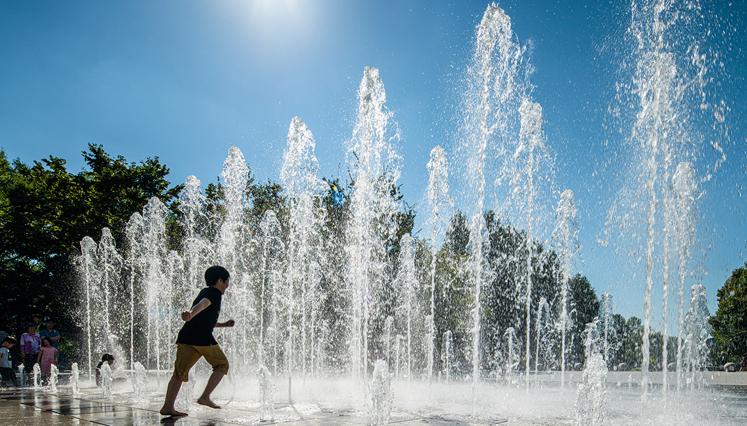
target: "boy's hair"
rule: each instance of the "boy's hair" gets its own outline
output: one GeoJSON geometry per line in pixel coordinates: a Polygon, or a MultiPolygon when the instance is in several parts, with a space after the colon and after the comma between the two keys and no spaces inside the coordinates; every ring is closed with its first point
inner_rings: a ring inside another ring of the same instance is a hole
{"type": "Polygon", "coordinates": [[[102,362],[106,362],[111,360],[112,361],[114,360],[114,356],[110,354],[104,354],[102,357],[102,362]]]}
{"type": "Polygon", "coordinates": [[[2,343],[6,343],[14,345],[17,343],[15,339],[11,337],[6,337],[3,341],[2,343]]]}
{"type": "Polygon", "coordinates": [[[214,286],[219,279],[228,280],[230,276],[229,272],[224,267],[215,265],[208,268],[205,272],[205,281],[207,286],[214,286]]]}

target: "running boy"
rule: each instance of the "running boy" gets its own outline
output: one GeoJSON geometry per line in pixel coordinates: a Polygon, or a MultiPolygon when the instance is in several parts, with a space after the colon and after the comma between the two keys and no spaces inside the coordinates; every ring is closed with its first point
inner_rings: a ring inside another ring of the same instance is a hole
{"type": "Polygon", "coordinates": [[[211,394],[228,371],[229,363],[212,334],[214,327],[234,327],[234,319],[221,323],[217,321],[220,313],[222,295],[229,286],[229,272],[221,266],[212,266],[206,270],[205,275],[206,288],[202,289],[193,302],[191,309],[182,312],[181,317],[185,322],[177,337],[177,347],[175,365],[173,374],[168,384],[164,404],[159,414],[177,417],[188,415],[175,409],[174,404],[182,382],[187,382],[190,369],[202,356],[213,367],[213,371],[202,394],[198,399],[196,403],[213,408],[221,408],[210,399],[211,394]]]}

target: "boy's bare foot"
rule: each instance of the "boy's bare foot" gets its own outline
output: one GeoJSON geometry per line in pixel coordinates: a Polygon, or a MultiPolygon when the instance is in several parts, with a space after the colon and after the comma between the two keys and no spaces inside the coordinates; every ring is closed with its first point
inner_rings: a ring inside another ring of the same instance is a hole
{"type": "Polygon", "coordinates": [[[216,409],[220,409],[221,407],[216,404],[208,398],[201,398],[196,401],[196,402],[201,405],[202,405],[216,409]]]}
{"type": "Polygon", "coordinates": [[[168,409],[164,407],[159,412],[160,414],[164,416],[179,417],[187,416],[189,414],[182,412],[180,412],[172,408],[173,409],[168,409]]]}

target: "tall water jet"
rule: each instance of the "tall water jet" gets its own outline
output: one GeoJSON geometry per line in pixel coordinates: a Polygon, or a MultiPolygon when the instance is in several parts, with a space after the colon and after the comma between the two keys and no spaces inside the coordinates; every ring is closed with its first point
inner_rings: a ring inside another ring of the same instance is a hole
{"type": "MultiPolygon", "coordinates": [[[[288,280],[293,293],[299,293],[299,313],[289,311],[289,320],[296,315],[300,316],[301,375],[305,378],[307,373],[307,364],[313,357],[313,345],[308,343],[313,341],[314,330],[309,330],[310,319],[316,317],[314,311],[318,303],[308,300],[309,295],[316,294],[320,284],[318,275],[311,272],[318,259],[319,229],[322,222],[321,211],[317,206],[317,199],[321,193],[324,184],[317,176],[319,167],[315,153],[315,142],[312,134],[304,122],[297,117],[293,117],[289,126],[286,149],[280,173],[280,177],[289,205],[288,280]]],[[[293,358],[293,337],[289,336],[291,354],[293,358]]]]}
{"type": "Polygon", "coordinates": [[[546,299],[542,296],[538,303],[535,328],[536,337],[535,348],[535,374],[539,374],[540,369],[541,364],[545,370],[549,370],[551,362],[550,355],[552,348],[552,329],[553,324],[550,307],[546,299]]]}
{"type": "Polygon", "coordinates": [[[504,369],[506,382],[513,385],[513,373],[519,365],[519,352],[517,349],[517,338],[515,330],[513,327],[508,327],[505,331],[503,335],[504,348],[503,353],[504,351],[503,357],[505,362],[504,369]]]}
{"type": "Polygon", "coordinates": [[[78,273],[84,289],[83,296],[85,300],[85,315],[82,321],[86,337],[86,359],[88,370],[89,381],[93,374],[94,353],[92,308],[93,287],[98,278],[96,264],[96,244],[91,237],[84,237],[81,241],[81,254],[77,259],[78,273]]]}
{"type": "MultiPolygon", "coordinates": [[[[234,340],[234,349],[242,367],[242,371],[246,371],[245,368],[249,368],[256,358],[257,360],[260,355],[255,351],[259,346],[257,342],[259,318],[260,314],[257,303],[253,277],[251,273],[245,269],[239,270],[238,278],[234,280],[234,299],[238,305],[235,309],[231,317],[237,317],[242,319],[246,326],[230,334],[234,340]]],[[[230,374],[235,374],[239,372],[235,370],[230,374]]],[[[246,262],[246,258],[242,258],[242,262],[246,262]]]]}
{"type": "Polygon", "coordinates": [[[576,219],[577,211],[573,190],[567,189],[561,193],[556,212],[556,223],[553,235],[559,258],[560,268],[560,311],[559,326],[561,333],[561,387],[565,387],[565,378],[567,346],[567,332],[570,326],[568,315],[569,303],[569,282],[571,275],[573,258],[578,251],[578,228],[576,219]]]}
{"type": "Polygon", "coordinates": [[[406,331],[405,342],[406,348],[405,352],[406,360],[406,376],[409,382],[412,377],[412,354],[414,317],[417,311],[416,298],[418,282],[415,261],[415,249],[414,242],[410,234],[404,234],[400,240],[400,250],[398,262],[399,267],[396,279],[397,288],[404,292],[399,299],[402,306],[399,308],[402,326],[406,331]]]}
{"type": "Polygon", "coordinates": [[[161,320],[171,313],[172,307],[172,299],[171,282],[164,281],[164,266],[163,261],[166,257],[166,207],[158,198],[152,197],[143,209],[143,249],[141,253],[144,272],[146,319],[147,332],[146,343],[147,347],[146,360],[149,367],[158,370],[167,368],[163,361],[173,342],[166,340],[167,334],[161,320]]]}
{"type": "MultiPolygon", "coordinates": [[[[432,379],[436,336],[435,321],[435,315],[436,267],[438,250],[437,245],[443,234],[447,225],[447,217],[451,203],[448,192],[448,162],[445,152],[441,146],[436,146],[431,151],[427,168],[429,175],[428,181],[427,198],[430,214],[428,220],[430,231],[431,262],[430,267],[430,316],[431,320],[428,326],[430,340],[427,357],[427,372],[429,383],[432,379]]],[[[446,291],[444,286],[443,293],[445,297],[446,291]]]]}
{"type": "Polygon", "coordinates": [[[445,381],[447,384],[450,382],[451,374],[452,352],[452,334],[450,330],[447,330],[444,334],[442,340],[442,353],[445,376],[445,381]]]}
{"type": "Polygon", "coordinates": [[[225,265],[229,270],[237,271],[239,261],[238,256],[241,251],[242,239],[244,235],[243,222],[244,209],[248,202],[246,192],[249,176],[249,170],[242,152],[238,147],[232,146],[225,160],[220,174],[224,198],[225,212],[218,236],[219,243],[217,256],[221,263],[225,265]]]}
{"type": "Polygon", "coordinates": [[[710,325],[708,321],[710,317],[709,311],[707,306],[706,291],[704,286],[700,284],[692,285],[691,292],[690,306],[686,318],[686,331],[685,350],[686,358],[685,363],[690,374],[688,381],[690,388],[699,388],[704,384],[703,373],[707,366],[709,348],[707,343],[711,333],[710,325]]]}
{"type": "MultiPolygon", "coordinates": [[[[302,348],[306,355],[307,370],[311,375],[316,376],[323,364],[324,345],[326,344],[326,335],[325,324],[322,318],[322,313],[321,304],[324,298],[322,286],[323,274],[321,263],[322,251],[322,246],[321,242],[317,242],[314,246],[314,258],[309,267],[308,284],[304,290],[305,294],[305,304],[306,320],[302,322],[303,327],[306,331],[306,340],[302,340],[302,348]]],[[[318,209],[320,216],[322,211],[318,209]]]]}
{"type": "Polygon", "coordinates": [[[599,319],[601,323],[602,352],[605,362],[609,362],[609,351],[612,323],[612,297],[609,293],[605,292],[602,295],[602,299],[600,309],[599,319]]]}
{"type": "Polygon", "coordinates": [[[524,97],[519,108],[520,120],[520,131],[518,143],[513,154],[514,164],[519,165],[519,169],[511,178],[511,187],[514,188],[514,193],[523,193],[523,212],[526,223],[526,249],[525,310],[526,319],[525,326],[525,384],[529,385],[531,334],[531,304],[533,288],[533,263],[535,255],[534,242],[536,229],[537,213],[535,209],[540,184],[537,180],[541,169],[547,167],[548,150],[544,143],[544,136],[542,126],[542,110],[541,105],[524,97]]]}
{"type": "Polygon", "coordinates": [[[285,345],[280,342],[284,333],[292,333],[292,327],[284,326],[288,319],[287,312],[292,310],[291,304],[294,303],[290,293],[292,289],[285,273],[286,268],[285,245],[278,246],[273,243],[283,244],[281,240],[274,240],[270,233],[277,231],[276,237],[280,237],[280,224],[274,213],[267,212],[263,218],[263,233],[262,238],[263,242],[274,248],[264,256],[262,265],[264,278],[261,284],[266,292],[269,285],[270,293],[269,297],[270,301],[269,307],[270,325],[263,334],[262,338],[270,342],[272,346],[272,358],[273,376],[277,378],[279,370],[278,366],[282,363],[288,372],[290,365],[287,358],[283,361],[281,357],[285,354],[284,350],[285,345]],[[274,253],[274,249],[279,250],[274,253]]]}
{"type": "Polygon", "coordinates": [[[209,220],[206,210],[206,199],[201,190],[201,181],[194,176],[188,176],[184,184],[184,189],[180,192],[178,209],[181,214],[181,225],[184,234],[182,238],[182,255],[184,262],[187,287],[194,291],[204,286],[203,273],[208,265],[208,260],[212,254],[208,243],[204,235],[209,220]]]}
{"type": "MultiPolygon", "coordinates": [[[[386,96],[383,83],[376,68],[366,67],[358,92],[358,111],[352,137],[348,144],[348,165],[352,175],[352,192],[350,196],[350,215],[347,225],[347,259],[346,284],[349,290],[351,304],[350,339],[350,352],[351,372],[354,379],[367,376],[369,353],[369,330],[374,302],[385,282],[386,262],[386,242],[391,236],[396,227],[392,225],[397,207],[396,200],[389,194],[397,185],[399,177],[399,157],[392,143],[398,139],[398,134],[390,123],[391,114],[385,106],[386,96]]],[[[375,320],[382,320],[374,311],[375,320]]]]}
{"type": "Polygon", "coordinates": [[[688,161],[679,163],[673,176],[673,204],[678,213],[674,216],[675,220],[674,226],[675,230],[675,250],[677,254],[678,266],[678,286],[677,290],[678,296],[678,324],[676,366],[676,383],[678,394],[682,387],[683,333],[686,326],[685,321],[685,283],[687,275],[691,247],[695,239],[695,223],[696,215],[695,204],[697,196],[697,186],[695,170],[688,161]]]}
{"type": "Polygon", "coordinates": [[[486,242],[486,228],[483,216],[485,207],[486,168],[488,143],[497,131],[502,137],[510,120],[509,113],[516,90],[515,80],[522,50],[514,40],[510,19],[503,10],[495,4],[490,4],[487,8],[477,28],[475,48],[472,61],[467,73],[467,88],[464,108],[462,145],[467,155],[467,173],[470,185],[476,189],[474,196],[474,208],[470,222],[469,260],[467,267],[470,282],[470,286],[473,290],[472,370],[473,416],[475,411],[476,386],[480,379],[481,288],[486,279],[487,270],[483,253],[486,242]]]}
{"type": "Polygon", "coordinates": [[[163,262],[164,270],[164,279],[168,283],[165,287],[163,295],[168,299],[168,305],[164,308],[165,316],[161,319],[165,327],[164,337],[165,365],[168,366],[173,365],[175,353],[167,348],[176,340],[176,336],[183,323],[177,310],[176,299],[181,295],[190,295],[194,290],[187,282],[182,258],[176,251],[170,250],[163,262]]]}
{"type": "Polygon", "coordinates": [[[261,259],[259,275],[260,286],[259,297],[259,336],[257,340],[257,353],[260,366],[266,365],[266,353],[267,349],[265,341],[270,337],[273,375],[277,375],[278,357],[276,329],[279,325],[279,312],[280,308],[279,291],[281,275],[284,270],[284,260],[285,250],[281,225],[274,211],[268,209],[264,214],[260,223],[258,239],[259,249],[261,253],[261,259]],[[269,317],[270,321],[269,327],[265,322],[265,317],[269,317]]]}
{"type": "MultiPolygon", "coordinates": [[[[239,148],[232,146],[223,164],[220,176],[224,200],[223,208],[224,212],[218,233],[216,254],[218,263],[228,269],[236,281],[233,289],[224,295],[225,315],[230,318],[241,317],[249,295],[248,280],[240,280],[241,274],[244,270],[241,255],[246,249],[248,235],[244,219],[244,212],[249,203],[247,192],[247,187],[249,179],[249,170],[243,154],[239,148]]],[[[241,335],[247,330],[243,327],[233,327],[223,331],[224,345],[230,359],[241,359],[241,335]]]]}
{"type": "Polygon", "coordinates": [[[388,316],[385,321],[383,337],[384,342],[383,347],[385,348],[384,352],[386,361],[388,366],[392,366],[392,355],[391,346],[393,334],[392,334],[394,322],[394,318],[392,316],[388,316]]]}
{"type": "Polygon", "coordinates": [[[646,185],[649,205],[647,215],[646,272],[646,280],[644,296],[644,312],[642,354],[642,384],[644,400],[647,396],[649,383],[650,344],[649,339],[652,313],[651,302],[653,283],[654,254],[656,234],[655,225],[657,206],[656,182],[659,170],[660,143],[666,143],[667,123],[674,119],[671,115],[669,93],[670,86],[676,70],[670,53],[664,51],[662,33],[664,25],[658,21],[661,11],[657,9],[655,19],[658,23],[653,26],[652,30],[657,41],[653,47],[650,58],[645,59],[652,62],[640,64],[639,72],[644,73],[638,83],[641,101],[641,110],[636,125],[636,130],[645,133],[640,137],[648,149],[648,156],[645,160],[648,174],[646,185]]]}
{"type": "Polygon", "coordinates": [[[143,269],[142,263],[143,259],[142,253],[143,219],[139,212],[132,214],[125,227],[125,233],[127,244],[127,253],[125,259],[128,271],[129,313],[129,349],[130,369],[134,369],[135,365],[135,334],[136,322],[135,318],[137,302],[135,299],[136,289],[136,283],[143,269]]]}
{"type": "Polygon", "coordinates": [[[395,377],[398,378],[400,377],[401,354],[402,350],[402,345],[403,337],[400,333],[395,336],[395,377]]]}
{"type": "MultiPolygon", "coordinates": [[[[632,209],[645,211],[645,282],[643,306],[642,386],[644,401],[649,396],[650,338],[652,315],[652,296],[657,264],[661,264],[662,293],[665,298],[662,305],[662,332],[667,333],[669,317],[668,307],[670,276],[671,246],[677,221],[676,196],[673,179],[673,166],[679,162],[696,160],[702,153],[702,147],[711,146],[719,157],[713,167],[714,171],[725,158],[717,137],[705,139],[704,134],[691,128],[699,121],[713,123],[710,130],[715,134],[724,121],[725,106],[723,102],[712,102],[705,88],[712,80],[708,74],[710,62],[719,61],[717,53],[702,49],[711,32],[700,2],[670,2],[662,0],[632,0],[631,5],[631,21],[628,31],[632,41],[632,64],[624,64],[633,71],[632,84],[619,84],[623,90],[630,89],[635,116],[630,136],[635,153],[631,166],[639,179],[633,182],[627,198],[632,198],[632,209]],[[661,257],[657,259],[658,247],[661,247],[661,257]],[[645,206],[638,205],[640,199],[645,200],[645,206]]],[[[666,342],[662,347],[662,358],[668,357],[666,342]]],[[[632,220],[624,215],[623,223],[632,220]]]]}
{"type": "Polygon", "coordinates": [[[107,353],[112,353],[118,356],[126,366],[126,357],[118,343],[118,337],[114,330],[114,326],[120,326],[125,323],[126,319],[122,317],[118,304],[121,300],[120,293],[120,272],[124,261],[117,251],[114,239],[109,228],[103,228],[100,240],[97,249],[98,268],[99,276],[98,284],[95,288],[93,296],[95,314],[93,319],[98,337],[98,350],[107,353]]]}
{"type": "Polygon", "coordinates": [[[98,353],[114,353],[126,364],[128,357],[121,346],[120,337],[123,333],[122,328],[127,326],[128,319],[122,301],[126,298],[120,284],[123,261],[117,250],[111,231],[107,228],[103,228],[100,241],[98,245],[89,237],[85,237],[81,242],[81,255],[77,258],[78,274],[83,282],[84,290],[82,297],[81,304],[85,306],[85,318],[81,318],[81,326],[85,330],[87,343],[87,355],[89,367],[89,375],[93,375],[92,365],[98,353]]]}

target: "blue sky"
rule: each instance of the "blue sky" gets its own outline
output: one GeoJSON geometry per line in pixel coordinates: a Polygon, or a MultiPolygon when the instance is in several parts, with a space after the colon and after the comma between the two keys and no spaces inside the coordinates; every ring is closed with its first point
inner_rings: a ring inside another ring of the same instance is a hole
{"type": "MultiPolygon", "coordinates": [[[[171,180],[179,182],[192,173],[205,182],[216,181],[229,146],[239,145],[258,179],[277,179],[289,121],[296,114],[308,124],[317,139],[317,152],[324,176],[344,175],[345,141],[350,136],[355,116],[357,87],[365,65],[380,67],[389,102],[402,133],[403,189],[409,202],[420,207],[427,181],[425,165],[432,145],[441,144],[453,150],[462,76],[471,54],[475,28],[488,2],[382,1],[375,2],[262,0],[252,1],[0,2],[0,146],[10,157],[30,161],[52,154],[68,159],[71,170],[81,169],[80,153],[90,141],[134,161],[157,155],[171,168],[171,180]]],[[[511,17],[518,39],[531,45],[536,100],[543,104],[547,143],[556,153],[557,187],[574,189],[578,201],[582,252],[575,268],[588,276],[599,292],[610,290],[620,313],[641,315],[642,280],[625,258],[597,244],[606,212],[618,188],[612,177],[620,165],[606,160],[609,147],[624,143],[608,113],[619,71],[619,55],[628,18],[628,2],[508,1],[499,3],[511,17]]],[[[746,6],[717,2],[723,20],[735,29],[724,36],[725,63],[723,93],[730,106],[727,162],[706,188],[700,207],[700,238],[696,260],[697,276],[707,287],[710,307],[715,308],[715,292],[730,272],[747,261],[747,205],[740,186],[746,177],[747,57],[746,6]]]]}

